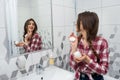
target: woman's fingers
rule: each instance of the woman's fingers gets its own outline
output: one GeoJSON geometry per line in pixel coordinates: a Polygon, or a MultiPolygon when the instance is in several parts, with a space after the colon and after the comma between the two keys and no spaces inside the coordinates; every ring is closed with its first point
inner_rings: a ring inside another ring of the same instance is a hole
{"type": "Polygon", "coordinates": [[[83,57],[74,57],[74,60],[78,63],[84,61],[85,57],[86,56],[81,56],[83,57]]]}
{"type": "Polygon", "coordinates": [[[19,42],[18,44],[14,44],[18,47],[23,47],[24,43],[25,42],[19,42]]]}

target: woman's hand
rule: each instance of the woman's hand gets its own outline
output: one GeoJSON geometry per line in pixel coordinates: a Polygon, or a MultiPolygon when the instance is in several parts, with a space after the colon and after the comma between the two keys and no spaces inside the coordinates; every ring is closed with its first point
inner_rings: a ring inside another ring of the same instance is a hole
{"type": "Polygon", "coordinates": [[[28,31],[26,35],[25,36],[24,42],[25,41],[27,43],[29,43],[31,38],[32,38],[32,32],[28,31]]]}
{"type": "Polygon", "coordinates": [[[70,41],[71,49],[71,53],[73,53],[77,50],[78,40],[77,36],[76,36],[72,33],[69,37],[70,40],[70,37],[74,37],[76,39],[74,41],[70,41]]]}
{"type": "Polygon", "coordinates": [[[22,47],[26,44],[24,42],[20,42],[14,45],[18,46],[16,47],[22,47]]]}
{"type": "Polygon", "coordinates": [[[74,61],[78,63],[80,62],[84,62],[83,61],[87,63],[89,63],[91,59],[90,58],[90,57],[85,54],[82,54],[82,57],[74,57],[74,61]]]}

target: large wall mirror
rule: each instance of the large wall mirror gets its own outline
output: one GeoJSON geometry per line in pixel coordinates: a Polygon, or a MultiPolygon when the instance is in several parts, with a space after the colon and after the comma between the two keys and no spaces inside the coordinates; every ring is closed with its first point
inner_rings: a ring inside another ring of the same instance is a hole
{"type": "MultiPolygon", "coordinates": [[[[9,56],[12,57],[27,53],[30,53],[25,51],[25,48],[24,48],[20,46],[18,46],[14,45],[20,42],[23,42],[24,40],[24,39],[23,35],[25,31],[24,30],[24,25],[27,20],[31,18],[36,22],[38,30],[37,31],[38,34],[41,38],[41,43],[42,41],[41,47],[42,48],[34,51],[36,51],[50,49],[52,49],[52,22],[51,9],[52,11],[51,6],[51,0],[7,0],[6,15],[8,16],[6,17],[7,23],[8,32],[9,48],[9,56]]],[[[31,25],[33,24],[29,22],[28,25],[31,24],[31,25]]]]}

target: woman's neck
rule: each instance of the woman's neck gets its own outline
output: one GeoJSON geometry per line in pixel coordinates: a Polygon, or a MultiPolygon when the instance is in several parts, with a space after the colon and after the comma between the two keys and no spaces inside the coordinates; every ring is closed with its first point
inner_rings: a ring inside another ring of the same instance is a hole
{"type": "Polygon", "coordinates": [[[82,39],[82,43],[83,43],[85,49],[88,45],[89,45],[87,40],[86,39],[82,39]]]}

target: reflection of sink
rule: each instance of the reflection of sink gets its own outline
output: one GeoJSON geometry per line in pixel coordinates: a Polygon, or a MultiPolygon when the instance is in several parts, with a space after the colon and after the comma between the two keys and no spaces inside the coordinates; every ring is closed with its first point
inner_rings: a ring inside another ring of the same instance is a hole
{"type": "Polygon", "coordinates": [[[59,68],[54,66],[51,66],[47,68],[43,71],[45,72],[43,72],[39,75],[38,75],[35,73],[31,74],[28,76],[22,77],[16,80],[40,80],[42,76],[43,78],[43,80],[73,80],[74,76],[73,73],[70,72],[59,68]]]}
{"type": "MultiPolygon", "coordinates": [[[[41,77],[43,77],[43,80],[73,80],[74,76],[74,74],[70,72],[59,68],[54,66],[51,66],[47,68],[43,71],[45,72],[43,72],[39,75],[38,75],[35,73],[33,73],[28,76],[22,77],[16,80],[42,80],[41,77]]],[[[115,79],[105,75],[104,78],[104,80],[117,80],[115,79]]]]}

